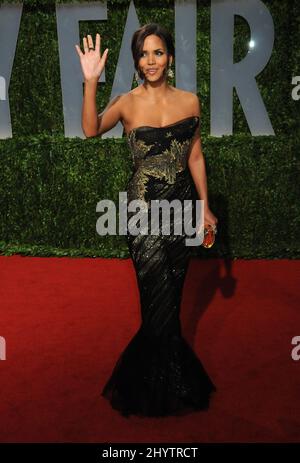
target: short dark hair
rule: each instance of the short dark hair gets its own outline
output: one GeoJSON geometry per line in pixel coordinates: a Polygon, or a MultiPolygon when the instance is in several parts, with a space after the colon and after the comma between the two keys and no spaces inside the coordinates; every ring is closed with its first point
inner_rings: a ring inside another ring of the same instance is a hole
{"type": "Polygon", "coordinates": [[[144,75],[139,69],[138,64],[140,59],[142,55],[142,51],[145,38],[150,35],[154,34],[161,38],[165,45],[167,50],[167,55],[172,55],[173,59],[175,59],[175,50],[174,45],[173,38],[170,32],[164,27],[157,23],[149,23],[142,26],[137,30],[133,33],[131,44],[131,48],[134,61],[134,65],[137,72],[140,78],[144,80],[144,75]]]}

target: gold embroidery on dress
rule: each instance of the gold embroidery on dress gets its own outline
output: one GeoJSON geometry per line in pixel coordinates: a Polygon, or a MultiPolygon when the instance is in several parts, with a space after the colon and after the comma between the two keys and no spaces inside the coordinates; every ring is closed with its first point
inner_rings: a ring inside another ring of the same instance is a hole
{"type": "Polygon", "coordinates": [[[128,142],[134,164],[135,164],[136,159],[140,158],[144,158],[144,157],[151,149],[156,144],[147,144],[142,140],[136,138],[136,133],[134,128],[130,133],[128,137],[128,142]]]}
{"type": "Polygon", "coordinates": [[[165,138],[174,137],[169,143],[168,148],[163,150],[161,153],[147,156],[152,147],[159,147],[161,141],[158,137],[157,142],[150,144],[136,137],[136,129],[132,129],[127,138],[135,170],[130,182],[129,183],[129,194],[131,199],[142,199],[145,203],[145,194],[147,191],[147,184],[150,176],[160,179],[164,179],[170,184],[174,184],[176,180],[176,174],[186,169],[187,163],[187,157],[192,139],[194,134],[182,141],[178,141],[170,129],[165,134],[165,138]]]}
{"type": "Polygon", "coordinates": [[[174,138],[171,142],[169,148],[164,150],[161,154],[151,156],[147,158],[141,158],[141,153],[146,154],[153,145],[144,144],[146,143],[141,140],[135,141],[132,147],[134,160],[134,164],[136,169],[131,182],[131,192],[133,197],[137,199],[141,199],[145,201],[144,197],[147,190],[148,175],[161,179],[165,179],[170,184],[174,184],[176,179],[176,173],[183,171],[186,167],[187,156],[190,145],[190,139],[180,142],[174,138]]]}

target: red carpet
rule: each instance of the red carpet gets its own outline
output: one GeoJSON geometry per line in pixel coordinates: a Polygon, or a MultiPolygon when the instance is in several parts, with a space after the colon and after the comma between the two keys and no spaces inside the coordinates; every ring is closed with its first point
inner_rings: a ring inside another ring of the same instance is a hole
{"type": "Polygon", "coordinates": [[[1,442],[272,442],[300,442],[300,361],[291,359],[292,338],[300,335],[299,284],[300,262],[296,260],[234,260],[226,267],[223,260],[191,260],[186,282],[181,315],[184,335],[199,356],[218,389],[212,400],[210,409],[181,417],[154,418],[122,417],[100,396],[100,392],[118,357],[140,325],[139,298],[132,260],[22,257],[23,256],[0,257],[1,304],[0,335],[6,339],[6,360],[0,361],[1,389],[0,410],[1,442]]]}

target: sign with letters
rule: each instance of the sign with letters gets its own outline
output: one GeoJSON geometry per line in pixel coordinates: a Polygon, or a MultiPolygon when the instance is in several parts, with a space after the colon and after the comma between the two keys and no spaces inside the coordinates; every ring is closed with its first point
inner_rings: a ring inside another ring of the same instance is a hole
{"type": "MultiPolygon", "coordinates": [[[[217,137],[233,134],[233,89],[235,88],[250,131],[253,136],[264,135],[275,135],[269,115],[256,82],[256,77],[267,65],[272,53],[274,41],[274,25],[271,14],[262,0],[211,0],[211,48],[210,99],[211,128],[210,135],[217,137]],[[242,16],[248,23],[251,34],[247,55],[239,62],[233,63],[234,15],[242,16]]],[[[56,13],[64,123],[64,133],[66,137],[78,137],[85,138],[81,126],[82,90],[83,77],[75,47],[75,43],[80,43],[79,30],[79,21],[86,20],[107,21],[107,2],[56,4],[56,13]]],[[[197,0],[181,1],[174,0],[174,4],[176,67],[176,87],[195,92],[197,87],[196,51],[196,22],[197,0]]],[[[0,88],[0,138],[4,139],[12,136],[8,91],[22,13],[22,3],[0,6],[0,59],[1,65],[0,88]]],[[[111,92],[111,98],[131,90],[135,70],[130,47],[132,34],[141,26],[133,0],[130,3],[111,92]]],[[[119,121],[114,128],[102,135],[102,138],[122,137],[123,127],[119,121]]],[[[105,82],[105,68],[98,81],[105,82]]]]}

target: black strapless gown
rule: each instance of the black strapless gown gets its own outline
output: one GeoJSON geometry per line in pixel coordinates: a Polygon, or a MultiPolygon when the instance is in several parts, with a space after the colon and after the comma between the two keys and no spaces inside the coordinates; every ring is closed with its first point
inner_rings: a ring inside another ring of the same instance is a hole
{"type": "MultiPolygon", "coordinates": [[[[112,407],[127,417],[131,414],[142,416],[156,416],[181,415],[189,412],[208,408],[210,395],[216,388],[193,350],[182,336],[179,316],[183,285],[192,248],[185,245],[185,232],[180,235],[149,234],[127,235],[129,251],[135,267],[140,294],[141,314],[142,321],[139,329],[125,348],[116,363],[110,377],[103,388],[101,395],[109,400],[112,407]]],[[[192,116],[163,127],[142,126],[131,130],[126,137],[132,154],[134,172],[128,183],[127,200],[141,199],[147,203],[149,215],[151,211],[150,201],[154,199],[181,200],[192,199],[192,180],[187,163],[187,157],[192,140],[200,121],[200,117],[192,116]]],[[[128,212],[128,220],[132,217],[128,212]]]]}

